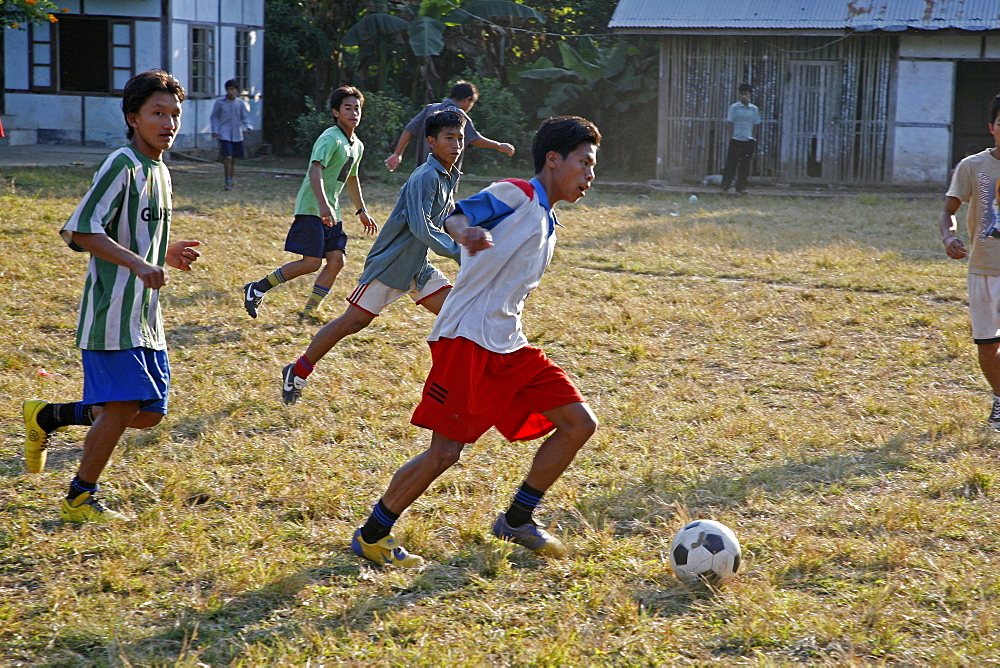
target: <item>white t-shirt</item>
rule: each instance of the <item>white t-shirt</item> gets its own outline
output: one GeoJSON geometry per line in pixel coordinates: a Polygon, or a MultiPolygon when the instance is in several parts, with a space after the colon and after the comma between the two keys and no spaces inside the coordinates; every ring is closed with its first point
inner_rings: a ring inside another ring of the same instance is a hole
{"type": "Polygon", "coordinates": [[[558,223],[542,184],[536,178],[529,181],[512,179],[493,183],[476,195],[457,203],[455,212],[467,215],[471,225],[482,227],[491,233],[494,246],[471,256],[463,246],[460,268],[454,286],[435,322],[427,341],[462,337],[473,341],[484,348],[497,353],[511,353],[527,345],[527,340],[522,331],[521,315],[526,298],[538,284],[551,259],[556,242],[555,227],[558,223]]]}
{"type": "Polygon", "coordinates": [[[968,203],[967,223],[971,249],[968,264],[968,272],[1000,277],[1000,239],[983,235],[992,227],[1000,227],[1000,198],[997,193],[1000,180],[1000,161],[991,154],[989,149],[962,159],[955,170],[946,195],[968,203]]]}

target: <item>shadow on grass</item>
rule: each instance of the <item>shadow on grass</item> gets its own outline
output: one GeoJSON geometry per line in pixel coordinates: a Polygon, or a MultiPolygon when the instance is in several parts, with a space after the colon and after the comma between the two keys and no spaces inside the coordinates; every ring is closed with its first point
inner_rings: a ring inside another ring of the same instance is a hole
{"type": "MultiPolygon", "coordinates": [[[[120,455],[132,449],[140,449],[155,445],[163,436],[163,432],[169,431],[171,441],[178,443],[190,441],[201,436],[212,427],[230,417],[230,410],[219,410],[214,413],[180,417],[170,425],[164,424],[147,429],[128,429],[116,447],[116,453],[120,455]]],[[[83,442],[89,426],[70,426],[70,432],[53,434],[50,438],[45,471],[72,471],[77,466],[83,451],[83,442]]],[[[23,434],[17,434],[16,448],[6,456],[0,456],[0,479],[18,477],[26,474],[23,453],[23,434]]]]}
{"type": "MultiPolygon", "coordinates": [[[[484,550],[481,544],[472,543],[446,563],[431,563],[419,571],[403,585],[402,581],[410,571],[400,571],[402,577],[398,579],[392,569],[381,569],[362,561],[345,549],[330,556],[325,564],[295,572],[258,589],[218,601],[209,600],[204,610],[184,610],[167,622],[168,626],[155,634],[129,642],[118,642],[118,655],[134,662],[155,664],[194,661],[216,665],[239,663],[247,648],[251,646],[257,651],[293,638],[323,639],[327,651],[335,650],[339,643],[337,633],[342,633],[345,645],[350,642],[350,633],[367,629],[394,611],[443,598],[476,596],[483,578],[502,577],[507,568],[538,568],[543,561],[531,555],[512,554],[514,548],[505,545],[484,550]],[[346,601],[345,605],[320,613],[311,613],[300,600],[303,590],[329,588],[334,602],[346,601]],[[363,581],[377,581],[378,592],[351,593],[363,581]],[[378,583],[383,576],[392,576],[393,580],[378,583]]],[[[79,639],[69,639],[67,643],[79,646],[79,639]]],[[[551,595],[551,590],[538,595],[551,595]]]]}
{"type": "MultiPolygon", "coordinates": [[[[180,349],[191,346],[204,345],[217,345],[244,341],[244,335],[240,330],[217,324],[205,324],[199,321],[182,323],[166,332],[166,337],[172,348],[180,349]]],[[[177,303],[189,302],[194,303],[199,301],[201,297],[183,297],[177,303]]]]}
{"type": "MultiPolygon", "coordinates": [[[[692,481],[682,481],[665,474],[646,479],[641,485],[619,490],[615,494],[593,498],[582,511],[589,518],[606,518],[616,522],[616,535],[628,536],[643,532],[631,522],[638,515],[647,523],[673,519],[677,507],[689,507],[692,518],[705,515],[701,509],[737,509],[755,495],[794,492],[802,494],[828,492],[835,487],[863,488],[879,485],[879,476],[889,472],[907,469],[911,465],[912,457],[906,450],[906,443],[913,440],[912,436],[898,435],[882,446],[821,457],[808,457],[771,466],[763,466],[741,476],[712,475],[692,481]],[[659,500],[659,508],[637,512],[652,495],[659,500]]],[[[952,456],[960,454],[956,449],[952,456]]]]}

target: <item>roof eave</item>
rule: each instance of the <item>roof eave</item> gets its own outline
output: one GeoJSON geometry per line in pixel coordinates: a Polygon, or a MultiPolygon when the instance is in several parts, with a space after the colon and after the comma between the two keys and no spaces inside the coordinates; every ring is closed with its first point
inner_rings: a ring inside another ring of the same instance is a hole
{"type": "Polygon", "coordinates": [[[755,27],[733,28],[695,28],[689,27],[677,28],[655,27],[612,27],[614,34],[662,36],[677,35],[725,36],[756,34],[803,36],[844,35],[854,33],[861,34],[898,34],[902,33],[913,34],[933,33],[940,35],[958,35],[970,33],[1000,35],[1000,30],[983,28],[967,28],[945,27],[937,28],[901,26],[860,26],[852,28],[771,28],[755,27]]]}

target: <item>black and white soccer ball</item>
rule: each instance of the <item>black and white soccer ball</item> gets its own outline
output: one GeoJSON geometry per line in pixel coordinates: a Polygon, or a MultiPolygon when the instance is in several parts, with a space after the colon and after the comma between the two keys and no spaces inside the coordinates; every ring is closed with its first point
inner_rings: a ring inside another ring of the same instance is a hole
{"type": "Polygon", "coordinates": [[[670,547],[670,563],[676,577],[683,582],[691,584],[701,581],[714,586],[721,585],[733,577],[739,569],[741,558],[741,548],[735,533],[722,523],[710,520],[696,520],[681,528],[674,537],[670,547]]]}

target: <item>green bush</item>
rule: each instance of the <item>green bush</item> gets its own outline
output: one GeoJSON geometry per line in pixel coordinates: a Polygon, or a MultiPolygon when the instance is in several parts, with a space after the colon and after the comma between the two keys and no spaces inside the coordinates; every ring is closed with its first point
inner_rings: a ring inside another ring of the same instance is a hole
{"type": "Polygon", "coordinates": [[[459,80],[464,79],[476,85],[479,90],[479,101],[469,114],[480,134],[496,141],[514,144],[515,154],[513,160],[499,151],[467,146],[463,166],[463,172],[473,173],[484,171],[488,173],[515,171],[520,172],[531,167],[530,146],[535,127],[529,127],[529,122],[522,109],[517,95],[504,87],[499,80],[480,76],[467,71],[449,83],[449,87],[459,80]]]}
{"type": "MultiPolygon", "coordinates": [[[[367,172],[384,171],[383,161],[391,152],[403,127],[411,118],[404,104],[398,96],[388,92],[380,93],[365,93],[365,102],[363,107],[362,120],[357,133],[365,145],[365,154],[362,160],[361,168],[367,172]]],[[[310,154],[316,138],[334,123],[332,115],[325,105],[318,106],[313,98],[307,96],[306,101],[307,112],[299,116],[294,122],[296,150],[306,155],[310,154]]]]}
{"type": "Polygon", "coordinates": [[[310,154],[314,142],[322,132],[333,125],[332,113],[323,105],[317,106],[315,100],[311,97],[306,97],[305,102],[308,111],[300,116],[292,123],[296,134],[294,145],[297,151],[306,155],[310,154]]]}

